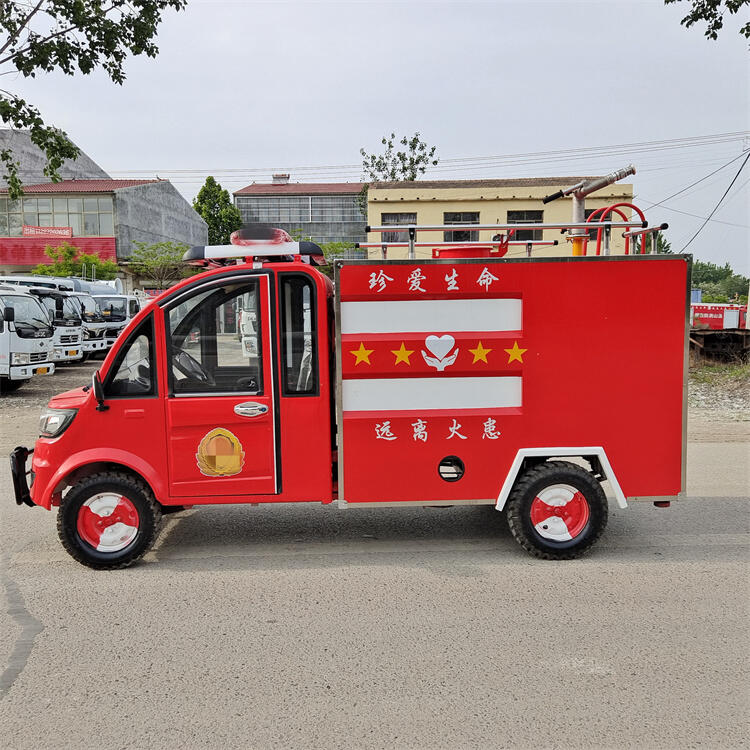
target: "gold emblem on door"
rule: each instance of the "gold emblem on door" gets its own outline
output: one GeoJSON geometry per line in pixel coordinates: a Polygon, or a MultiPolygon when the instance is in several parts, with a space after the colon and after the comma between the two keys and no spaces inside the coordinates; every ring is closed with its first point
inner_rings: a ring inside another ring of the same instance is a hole
{"type": "Polygon", "coordinates": [[[229,430],[222,428],[215,428],[205,435],[199,444],[196,456],[198,468],[204,476],[232,476],[240,473],[244,465],[245,453],[238,438],[229,430]]]}

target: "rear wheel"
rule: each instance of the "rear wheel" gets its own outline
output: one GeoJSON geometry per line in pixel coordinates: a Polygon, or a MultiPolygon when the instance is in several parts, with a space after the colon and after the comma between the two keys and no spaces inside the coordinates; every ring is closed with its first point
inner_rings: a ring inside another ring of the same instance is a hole
{"type": "Polygon", "coordinates": [[[17,390],[25,384],[29,382],[28,379],[18,380],[12,380],[7,377],[0,377],[0,394],[13,392],[17,390]]]}
{"type": "Polygon", "coordinates": [[[573,559],[587,551],[603,533],[608,519],[607,499],[597,479],[582,467],[566,462],[545,462],[526,471],[516,483],[506,504],[508,522],[511,533],[523,548],[536,557],[547,559],[573,559]]]}
{"type": "Polygon", "coordinates": [[[127,567],[142,557],[152,546],[158,534],[161,520],[160,508],[147,485],[140,480],[122,472],[105,472],[86,477],[74,485],[62,500],[58,514],[58,532],[63,545],[72,557],[83,564],[96,569],[113,569],[127,567]]]}

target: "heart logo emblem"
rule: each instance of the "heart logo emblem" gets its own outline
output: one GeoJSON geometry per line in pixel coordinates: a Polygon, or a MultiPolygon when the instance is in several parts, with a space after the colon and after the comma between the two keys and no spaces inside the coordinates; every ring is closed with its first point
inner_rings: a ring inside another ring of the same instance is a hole
{"type": "Polygon", "coordinates": [[[455,340],[453,336],[447,334],[439,337],[434,335],[427,336],[425,340],[425,346],[429,352],[433,354],[438,360],[443,360],[447,354],[451,352],[455,345],[455,340]]]}

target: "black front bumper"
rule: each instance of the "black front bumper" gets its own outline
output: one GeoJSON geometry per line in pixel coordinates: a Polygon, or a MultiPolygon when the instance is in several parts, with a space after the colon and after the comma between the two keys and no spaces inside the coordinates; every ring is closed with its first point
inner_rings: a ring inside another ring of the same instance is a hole
{"type": "Polygon", "coordinates": [[[15,498],[17,505],[25,504],[31,507],[36,507],[31,498],[27,478],[26,462],[33,449],[29,449],[20,445],[14,449],[10,456],[11,471],[15,498]]]}

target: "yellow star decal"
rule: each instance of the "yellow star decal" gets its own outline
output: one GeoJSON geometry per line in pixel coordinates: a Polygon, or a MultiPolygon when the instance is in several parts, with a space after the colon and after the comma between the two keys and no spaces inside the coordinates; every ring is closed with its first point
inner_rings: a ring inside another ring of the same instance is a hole
{"type": "Polygon", "coordinates": [[[522,355],[528,350],[519,348],[517,340],[515,341],[513,347],[509,349],[505,349],[509,356],[508,363],[515,361],[523,363],[522,355]]]}
{"type": "Polygon", "coordinates": [[[414,350],[407,350],[403,341],[399,350],[390,350],[395,356],[395,360],[394,364],[398,364],[400,362],[404,362],[410,366],[410,355],[414,353],[414,350]]]}
{"type": "Polygon", "coordinates": [[[355,366],[363,362],[369,365],[371,364],[369,357],[373,352],[375,350],[366,349],[361,341],[359,348],[356,350],[351,350],[350,353],[355,356],[356,360],[355,362],[355,366]]]}
{"type": "Polygon", "coordinates": [[[474,356],[472,364],[481,361],[488,363],[487,354],[493,350],[489,348],[484,348],[481,341],[479,341],[477,346],[475,349],[471,349],[467,350],[474,356]]]}

